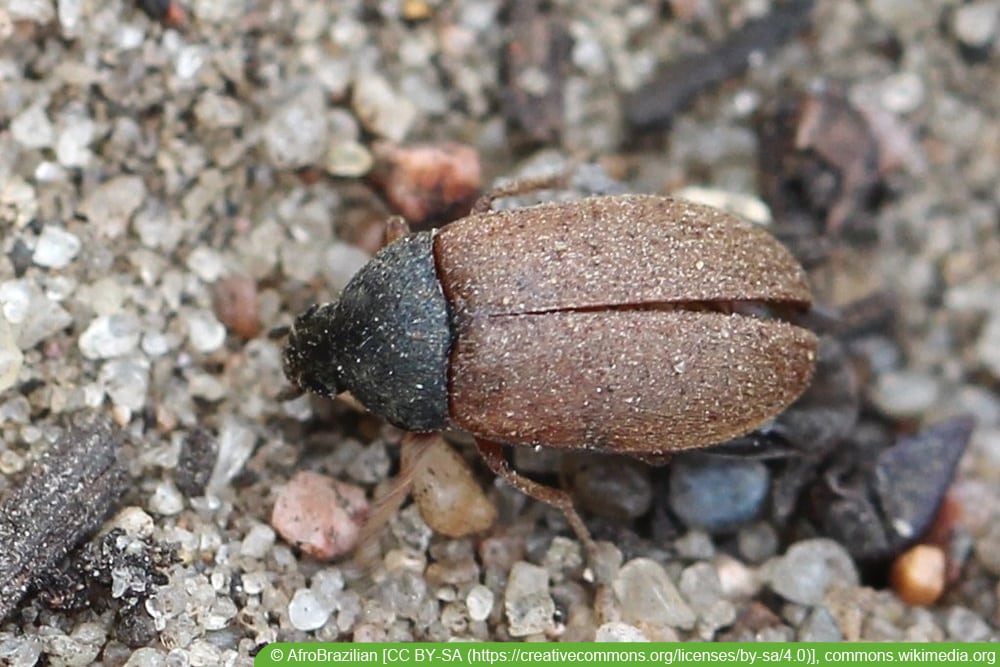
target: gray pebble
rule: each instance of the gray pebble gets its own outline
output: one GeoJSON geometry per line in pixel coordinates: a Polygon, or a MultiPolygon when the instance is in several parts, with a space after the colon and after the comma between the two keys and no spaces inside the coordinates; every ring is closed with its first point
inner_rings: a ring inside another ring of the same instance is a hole
{"type": "Polygon", "coordinates": [[[995,38],[1000,24],[1000,5],[994,0],[981,0],[962,5],[955,10],[952,19],[952,28],[957,39],[967,46],[974,48],[984,48],[989,46],[995,38]]]}
{"type": "Polygon", "coordinates": [[[622,617],[625,622],[690,629],[694,627],[696,615],[670,579],[662,565],[650,559],[644,558],[637,558],[625,563],[611,585],[622,610],[622,617]]]}
{"type": "Polygon", "coordinates": [[[810,611],[804,622],[800,627],[798,633],[798,640],[806,642],[831,642],[842,641],[843,637],[839,627],[831,613],[824,607],[816,607],[810,611]]]}
{"type": "Polygon", "coordinates": [[[669,497],[670,508],[687,526],[704,530],[710,533],[719,533],[731,531],[758,515],[769,490],[770,474],[765,465],[759,461],[734,459],[700,454],[681,454],[671,463],[669,497]]]}
{"type": "Polygon", "coordinates": [[[546,569],[524,561],[519,561],[511,568],[504,595],[504,604],[509,633],[515,637],[519,637],[542,633],[552,626],[555,604],[549,590],[549,574],[546,569]]]}
{"type": "Polygon", "coordinates": [[[788,600],[806,605],[817,605],[822,602],[827,591],[833,585],[857,585],[859,578],[853,559],[839,543],[824,537],[797,542],[782,556],[766,562],[764,575],[772,590],[788,600]]]}

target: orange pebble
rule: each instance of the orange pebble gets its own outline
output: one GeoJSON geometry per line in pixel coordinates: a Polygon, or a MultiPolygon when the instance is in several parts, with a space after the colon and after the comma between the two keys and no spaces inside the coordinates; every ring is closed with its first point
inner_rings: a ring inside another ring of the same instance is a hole
{"type": "Polygon", "coordinates": [[[892,585],[899,597],[906,603],[917,606],[928,606],[934,604],[940,597],[944,590],[946,574],[946,559],[944,551],[938,546],[920,544],[912,547],[896,558],[893,563],[890,576],[892,585]]]}

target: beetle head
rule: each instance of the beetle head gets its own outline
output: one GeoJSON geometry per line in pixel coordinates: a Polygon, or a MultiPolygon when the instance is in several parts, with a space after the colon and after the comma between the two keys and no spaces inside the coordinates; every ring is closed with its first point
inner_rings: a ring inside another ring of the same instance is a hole
{"type": "Polygon", "coordinates": [[[289,333],[288,340],[283,351],[283,369],[286,376],[297,387],[323,396],[332,397],[345,389],[341,384],[341,368],[336,356],[336,346],[331,344],[331,328],[334,321],[335,303],[314,305],[297,317],[289,333]]]}

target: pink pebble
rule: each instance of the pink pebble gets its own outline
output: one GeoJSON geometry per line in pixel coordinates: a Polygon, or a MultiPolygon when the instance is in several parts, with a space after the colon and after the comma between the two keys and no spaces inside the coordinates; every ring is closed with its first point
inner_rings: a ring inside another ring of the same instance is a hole
{"type": "Polygon", "coordinates": [[[327,560],[351,551],[356,544],[361,529],[368,515],[368,503],[363,489],[311,471],[301,471],[292,478],[279,494],[272,513],[271,525],[286,541],[300,548],[305,553],[319,559],[327,560]]]}

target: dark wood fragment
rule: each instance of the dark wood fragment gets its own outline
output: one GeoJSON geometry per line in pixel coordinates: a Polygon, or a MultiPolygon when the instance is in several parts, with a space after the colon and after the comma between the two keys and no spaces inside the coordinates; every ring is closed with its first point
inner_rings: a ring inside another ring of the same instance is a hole
{"type": "Polygon", "coordinates": [[[700,93],[725,79],[740,73],[748,66],[751,55],[757,53],[766,54],[784,43],[808,25],[814,0],[790,0],[779,5],[768,15],[747,24],[709,52],[685,58],[667,65],[648,83],[625,101],[625,115],[629,125],[638,130],[654,130],[666,128],[675,114],[687,106],[700,93]]]}
{"type": "Polygon", "coordinates": [[[35,464],[24,482],[0,504],[0,619],[7,617],[31,586],[34,578],[55,565],[72,549],[99,527],[126,490],[129,480],[125,466],[119,455],[121,437],[106,418],[88,415],[76,420],[35,464]]]}
{"type": "Polygon", "coordinates": [[[196,429],[185,438],[182,444],[175,476],[175,482],[179,490],[189,497],[195,497],[203,495],[218,457],[218,444],[216,439],[208,432],[203,429],[196,429]]]}
{"type": "Polygon", "coordinates": [[[505,85],[501,102],[503,113],[515,137],[530,145],[558,143],[564,124],[564,75],[570,59],[572,40],[567,30],[542,11],[539,0],[509,0],[507,7],[510,38],[504,51],[503,76],[505,85]],[[524,85],[534,72],[544,78],[546,85],[535,91],[524,85]]]}

